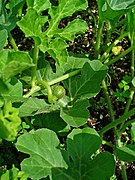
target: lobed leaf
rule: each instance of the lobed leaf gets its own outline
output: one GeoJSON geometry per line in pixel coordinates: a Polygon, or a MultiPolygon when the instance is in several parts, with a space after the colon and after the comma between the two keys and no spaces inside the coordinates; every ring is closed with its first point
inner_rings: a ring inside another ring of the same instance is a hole
{"type": "Polygon", "coordinates": [[[134,6],[133,5],[135,6],[135,1],[133,0],[107,0],[107,2],[112,9],[115,10],[122,10],[130,8],[130,5],[134,6]]]}
{"type": "Polygon", "coordinates": [[[49,174],[51,177],[51,169],[54,167],[58,167],[67,168],[67,165],[63,158],[63,157],[60,150],[58,149],[57,148],[59,144],[59,141],[55,133],[55,132],[52,131],[47,129],[39,129],[39,130],[31,132],[32,133],[26,133],[19,137],[17,142],[16,145],[17,149],[22,152],[26,153],[30,155],[30,157],[22,161],[24,162],[21,163],[22,171],[23,171],[29,175],[29,177],[36,179],[44,178],[48,176],[49,174]]]}
{"type": "Polygon", "coordinates": [[[102,176],[102,179],[110,179],[110,178],[113,174],[115,170],[115,163],[113,155],[107,152],[101,153],[91,159],[91,155],[100,147],[101,143],[101,139],[95,130],[90,128],[85,128],[83,129],[74,129],[69,135],[67,141],[67,150],[68,154],[72,160],[69,163],[68,169],[60,168],[53,168],[52,171],[52,179],[56,179],[63,180],[63,179],[68,180],[83,179],[90,180],[88,179],[95,180],[100,180],[102,176]]]}
{"type": "Polygon", "coordinates": [[[18,25],[22,30],[25,33],[26,37],[32,37],[38,44],[41,51],[45,53],[47,51],[52,57],[60,66],[64,65],[67,60],[68,55],[66,47],[67,47],[67,43],[63,40],[69,40],[73,41],[76,34],[80,33],[84,33],[87,28],[87,23],[82,20],[75,20],[70,23],[69,23],[67,27],[59,30],[58,26],[61,20],[66,17],[71,16],[74,12],[82,10],[86,10],[88,4],[86,0],[74,0],[76,1],[68,0],[62,0],[64,1],[59,0],[58,6],[52,6],[49,0],[39,1],[38,0],[30,2],[31,1],[27,0],[27,4],[28,8],[26,15],[18,22],[18,25]],[[41,15],[41,12],[47,10],[51,18],[52,19],[48,18],[48,15],[45,16],[41,15]]]}
{"type": "Polygon", "coordinates": [[[96,60],[94,60],[87,63],[85,63],[82,69],[81,74],[80,76],[75,76],[71,78],[64,82],[65,87],[68,89],[70,97],[75,99],[78,98],[89,98],[95,96],[100,90],[100,84],[105,77],[107,73],[107,66],[103,65],[100,61],[96,60]]]}

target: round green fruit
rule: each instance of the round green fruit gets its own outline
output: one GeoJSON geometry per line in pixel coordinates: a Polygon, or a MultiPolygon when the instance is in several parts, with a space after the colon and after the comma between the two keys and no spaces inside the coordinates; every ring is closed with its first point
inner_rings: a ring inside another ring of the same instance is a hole
{"type": "Polygon", "coordinates": [[[54,87],[53,94],[59,99],[60,99],[65,96],[66,92],[63,86],[59,85],[58,85],[54,87]]]}

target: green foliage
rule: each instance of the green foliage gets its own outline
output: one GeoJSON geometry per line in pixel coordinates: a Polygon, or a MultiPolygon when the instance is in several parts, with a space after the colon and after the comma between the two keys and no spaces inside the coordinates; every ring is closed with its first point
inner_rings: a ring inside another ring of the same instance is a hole
{"type": "Polygon", "coordinates": [[[117,154],[120,160],[124,161],[129,162],[135,161],[135,145],[130,145],[132,144],[125,146],[117,148],[116,151],[117,154]]]}
{"type": "Polygon", "coordinates": [[[5,139],[11,141],[13,141],[17,135],[17,131],[19,130],[19,127],[21,123],[21,120],[19,116],[19,110],[16,108],[12,107],[12,106],[11,102],[5,102],[5,103],[0,109],[0,138],[5,139]]]}
{"type": "Polygon", "coordinates": [[[124,168],[124,162],[131,162],[135,161],[135,119],[130,117],[135,115],[134,103],[135,77],[134,73],[135,25],[135,4],[134,0],[112,0],[99,0],[94,4],[98,6],[98,16],[87,8],[89,4],[87,0],[17,0],[4,0],[0,2],[0,115],[0,144],[2,154],[4,152],[3,142],[10,141],[14,148],[16,158],[18,162],[10,162],[7,167],[5,156],[0,156],[0,179],[5,180],[25,180],[30,178],[38,180],[40,179],[63,180],[63,179],[72,180],[80,179],[84,180],[105,180],[117,178],[115,174],[116,158],[121,162],[123,179],[127,179],[126,171],[124,168]],[[110,64],[113,71],[114,63],[122,59],[120,66],[124,66],[126,56],[131,60],[131,71],[128,75],[124,75],[121,81],[119,76],[116,92],[113,93],[111,81],[110,64]],[[75,41],[79,34],[84,34],[87,29],[90,36],[83,37],[89,42],[90,58],[88,52],[83,54],[74,54],[74,52],[70,52],[68,46],[75,41]],[[114,102],[122,101],[126,105],[123,115],[120,107],[113,109],[114,102]],[[107,137],[105,133],[114,127],[113,135],[107,137]],[[130,48],[125,49],[123,45],[128,39],[130,48]],[[81,14],[83,10],[87,13],[86,22],[81,14]],[[99,117],[102,121],[97,120],[94,126],[92,121],[99,117]],[[106,145],[110,146],[111,150],[105,151],[106,145]],[[110,79],[109,85],[107,82],[107,72],[110,79]],[[93,30],[87,28],[94,24],[93,30]],[[120,114],[116,113],[116,109],[120,109],[120,114]],[[118,101],[112,102],[116,97],[118,101]],[[130,137],[130,141],[124,138],[130,137]],[[26,43],[28,39],[30,46],[26,43]],[[128,54],[132,52],[131,58],[128,54]],[[91,40],[91,33],[94,34],[91,40]],[[89,123],[93,128],[88,127],[89,123]],[[17,157],[21,152],[21,157],[17,157]],[[21,171],[17,168],[21,166],[21,171]],[[115,159],[113,152],[115,152],[115,159]]]}
{"type": "Polygon", "coordinates": [[[74,2],[70,0],[63,2],[65,1],[59,1],[59,3],[58,7],[54,7],[50,4],[49,0],[42,2],[35,1],[34,4],[27,3],[29,10],[28,8],[27,14],[23,17],[21,21],[18,22],[19,27],[22,29],[26,36],[27,37],[32,37],[38,44],[41,51],[45,52],[47,51],[60,65],[64,64],[67,60],[68,54],[66,49],[67,45],[65,40],[64,39],[68,40],[73,41],[74,39],[75,34],[80,33],[84,33],[87,28],[87,25],[85,21],[81,20],[75,20],[68,24],[66,28],[60,29],[58,27],[59,24],[62,19],[68,16],[71,16],[74,12],[82,10],[85,10],[87,6],[87,1],[83,0],[84,1],[76,0],[75,4],[74,2]],[[49,15],[51,16],[51,20],[48,19],[47,16],[41,16],[41,11],[48,9],[49,9],[49,15]],[[42,30],[45,23],[49,22],[49,26],[47,30],[43,31],[42,30]]]}
{"type": "Polygon", "coordinates": [[[33,66],[35,64],[32,64],[32,60],[28,54],[27,52],[20,52],[22,51],[17,52],[12,50],[2,50],[1,52],[0,50],[0,55],[1,59],[0,64],[0,77],[5,81],[19,73],[20,73],[26,69],[33,66]]]}
{"type": "Polygon", "coordinates": [[[2,176],[1,175],[1,180],[18,180],[18,178],[21,180],[27,180],[28,176],[28,175],[20,171],[18,170],[20,169],[18,169],[13,166],[13,168],[9,170],[6,170],[5,174],[4,172],[2,176]]]}
{"type": "Polygon", "coordinates": [[[98,155],[91,159],[91,157],[101,145],[101,139],[95,130],[88,128],[78,129],[74,130],[68,135],[67,144],[67,150],[63,150],[56,148],[59,144],[58,138],[54,132],[50,130],[46,129],[42,129],[25,134],[20,137],[19,138],[16,145],[18,149],[23,152],[28,153],[31,157],[24,160],[21,165],[24,172],[28,174],[31,178],[38,179],[47,177],[49,175],[53,179],[64,179],[62,178],[71,179],[81,178],[88,179],[94,177],[91,179],[100,179],[101,175],[103,179],[107,179],[113,175],[115,167],[113,156],[109,153],[105,152],[98,155]],[[101,164],[103,168],[99,168],[99,164],[101,164]],[[104,170],[106,170],[106,174],[104,170]],[[70,157],[72,160],[71,162],[70,157]],[[107,161],[104,160],[107,159],[107,161]],[[104,166],[103,164],[104,161],[104,166]]]}
{"type": "Polygon", "coordinates": [[[125,75],[121,81],[120,83],[119,81],[118,87],[119,85],[119,89],[117,88],[116,87],[116,92],[114,92],[114,94],[117,98],[118,100],[124,102],[126,98],[129,98],[130,94],[129,88],[130,90],[131,77],[126,75],[125,75]]]}

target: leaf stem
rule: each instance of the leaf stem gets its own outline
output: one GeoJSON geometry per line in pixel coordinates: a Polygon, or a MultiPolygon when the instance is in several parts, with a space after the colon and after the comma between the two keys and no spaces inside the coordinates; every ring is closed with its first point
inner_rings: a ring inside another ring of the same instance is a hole
{"type": "Polygon", "coordinates": [[[57,83],[67,79],[80,73],[81,71],[81,69],[76,70],[74,71],[59,77],[48,82],[49,85],[53,85],[57,83]]]}
{"type": "Polygon", "coordinates": [[[32,69],[32,82],[31,80],[32,87],[36,86],[36,73],[38,60],[38,56],[39,50],[37,42],[35,40],[34,46],[33,57],[33,61],[35,65],[32,69]]]}
{"type": "Polygon", "coordinates": [[[112,105],[111,100],[109,96],[109,94],[105,80],[103,80],[102,83],[102,87],[106,98],[107,104],[109,109],[110,115],[112,122],[115,121],[114,113],[112,105]]]}
{"type": "MultiPolygon", "coordinates": [[[[37,81],[34,82],[42,85],[46,88],[46,84],[48,88],[48,84],[50,86],[60,82],[67,79],[80,73],[81,71],[81,69],[77,69],[79,70],[76,70],[67,74],[64,75],[52,80],[52,81],[47,82],[43,81],[42,82],[40,81],[35,82],[37,81]]],[[[36,85],[34,85],[27,94],[26,94],[22,97],[27,98],[31,96],[31,95],[40,90],[42,89],[38,86],[36,85]]]]}
{"type": "Polygon", "coordinates": [[[95,58],[98,59],[100,54],[100,50],[101,38],[102,36],[101,35],[102,33],[103,23],[99,18],[98,28],[96,41],[95,48],[95,58]]]}
{"type": "Polygon", "coordinates": [[[53,103],[53,97],[52,90],[50,86],[47,82],[39,80],[40,81],[36,81],[37,84],[41,84],[43,87],[47,89],[48,95],[48,101],[49,103],[53,103]]]}
{"type": "Polygon", "coordinates": [[[133,108],[133,109],[122,115],[122,116],[111,123],[107,125],[99,131],[99,134],[102,135],[109,130],[115,127],[123,122],[127,119],[135,114],[135,108],[133,108]]]}
{"type": "Polygon", "coordinates": [[[134,122],[135,122],[135,119],[133,119],[128,121],[127,121],[120,130],[119,132],[121,133],[130,125],[134,122]]]}
{"type": "Polygon", "coordinates": [[[12,36],[10,32],[8,32],[9,40],[12,46],[15,51],[18,51],[18,48],[13,37],[12,36]]]}
{"type": "MultiPolygon", "coordinates": [[[[134,85],[132,85],[129,98],[127,102],[126,107],[124,113],[127,113],[128,112],[132,101],[134,97],[134,90],[135,90],[133,86],[134,85]]],[[[134,77],[134,69],[135,61],[134,63],[135,59],[135,55],[134,57],[135,50],[133,48],[132,52],[131,65],[131,79],[135,78],[134,77]]],[[[131,43],[131,47],[134,43],[134,37],[132,37],[131,43]]],[[[120,129],[122,129],[124,125],[124,122],[123,122],[120,127],[120,129]]]]}
{"type": "MultiPolygon", "coordinates": [[[[126,163],[120,160],[121,167],[123,180],[128,180],[127,177],[126,169],[125,164],[126,163]]],[[[117,137],[117,141],[116,139],[117,145],[118,147],[122,147],[123,145],[121,141],[121,137],[120,133],[117,137]]]]}

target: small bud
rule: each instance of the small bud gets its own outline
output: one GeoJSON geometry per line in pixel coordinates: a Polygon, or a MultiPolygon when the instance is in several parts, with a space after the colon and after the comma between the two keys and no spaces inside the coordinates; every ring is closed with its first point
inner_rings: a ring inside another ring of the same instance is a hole
{"type": "Polygon", "coordinates": [[[112,48],[112,52],[115,56],[120,54],[121,50],[122,50],[122,46],[116,46],[112,48]]]}

